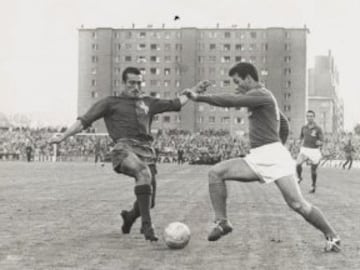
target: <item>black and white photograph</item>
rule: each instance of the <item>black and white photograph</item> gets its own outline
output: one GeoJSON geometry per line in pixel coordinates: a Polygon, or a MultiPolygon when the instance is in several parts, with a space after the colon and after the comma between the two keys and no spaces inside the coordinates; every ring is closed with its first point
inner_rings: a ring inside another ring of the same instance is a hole
{"type": "Polygon", "coordinates": [[[1,0],[0,5],[0,22],[3,27],[0,36],[0,270],[331,270],[360,270],[360,89],[357,83],[360,59],[360,2],[356,0],[289,0],[225,0],[221,1],[157,0],[150,1],[88,0],[1,0]]]}

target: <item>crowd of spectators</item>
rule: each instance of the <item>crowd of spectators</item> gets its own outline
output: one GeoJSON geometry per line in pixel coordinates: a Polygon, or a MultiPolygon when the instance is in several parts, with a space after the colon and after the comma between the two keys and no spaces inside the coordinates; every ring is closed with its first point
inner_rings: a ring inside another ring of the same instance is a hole
{"type": "MultiPolygon", "coordinates": [[[[57,161],[88,160],[94,160],[95,155],[100,153],[101,159],[104,159],[110,151],[112,146],[111,139],[106,135],[102,135],[91,133],[82,134],[69,138],[58,146],[57,148],[46,143],[56,133],[63,132],[66,128],[41,128],[37,129],[25,128],[15,128],[10,130],[0,130],[0,160],[22,160],[41,161],[51,161],[56,157],[57,161]]],[[[159,162],[176,162],[180,159],[191,164],[213,164],[226,159],[245,156],[249,150],[248,135],[238,136],[231,135],[227,130],[207,130],[196,133],[192,133],[184,130],[172,129],[173,130],[160,131],[154,134],[154,138],[153,147],[157,150],[159,162]]],[[[324,158],[336,160],[344,160],[344,155],[343,148],[350,138],[355,151],[353,155],[353,160],[360,160],[360,137],[343,133],[344,134],[326,134],[322,151],[324,158]]],[[[300,147],[298,139],[290,137],[286,145],[295,159],[300,147]]]]}

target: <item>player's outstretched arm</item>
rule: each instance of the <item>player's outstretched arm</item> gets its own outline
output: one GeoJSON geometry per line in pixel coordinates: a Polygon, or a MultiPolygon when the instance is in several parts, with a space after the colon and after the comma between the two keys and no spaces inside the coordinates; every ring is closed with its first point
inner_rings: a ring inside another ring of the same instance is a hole
{"type": "Polygon", "coordinates": [[[49,144],[58,144],[65,140],[69,137],[74,135],[80,132],[84,129],[82,122],[79,120],[78,120],[70,126],[63,134],[58,134],[54,137],[50,139],[49,144]]]}

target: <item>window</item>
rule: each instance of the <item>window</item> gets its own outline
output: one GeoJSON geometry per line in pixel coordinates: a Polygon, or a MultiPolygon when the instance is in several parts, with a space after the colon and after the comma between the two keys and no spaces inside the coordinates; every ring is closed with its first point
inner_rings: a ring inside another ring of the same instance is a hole
{"type": "Polygon", "coordinates": [[[210,124],[211,123],[215,123],[215,116],[210,116],[209,119],[210,124]]]}
{"type": "Polygon", "coordinates": [[[146,63],[146,57],[144,56],[137,56],[137,63],[146,63]]]}
{"type": "Polygon", "coordinates": [[[217,37],[217,33],[215,32],[209,32],[209,38],[216,38],[217,37]]]}
{"type": "Polygon", "coordinates": [[[290,43],[286,43],[284,46],[285,51],[290,51],[291,49],[291,44],[290,43]]]}
{"type": "Polygon", "coordinates": [[[202,116],[201,115],[198,119],[199,124],[200,123],[203,123],[204,121],[204,117],[202,116]]]}
{"type": "Polygon", "coordinates": [[[140,32],[139,34],[139,38],[145,38],[146,36],[146,32],[140,32]]]}
{"type": "Polygon", "coordinates": [[[291,68],[285,68],[284,71],[284,75],[290,75],[291,73],[291,68]]]}
{"type": "Polygon", "coordinates": [[[114,32],[114,38],[118,39],[119,38],[121,37],[121,33],[119,32],[114,32]]]}
{"type": "Polygon", "coordinates": [[[160,69],[158,68],[150,68],[150,74],[155,75],[159,75],[160,73],[160,69]]]}
{"type": "Polygon", "coordinates": [[[252,39],[256,39],[257,37],[257,33],[255,32],[250,32],[250,36],[252,39]]]}
{"type": "Polygon", "coordinates": [[[97,33],[96,32],[92,32],[92,38],[95,39],[97,38],[97,33]]]}
{"type": "Polygon", "coordinates": [[[150,56],[150,61],[153,62],[159,63],[160,61],[160,57],[158,56],[150,56]]]}
{"type": "Polygon", "coordinates": [[[129,31],[125,33],[127,34],[125,35],[127,39],[131,39],[132,37],[132,32],[129,31]]]}
{"type": "Polygon", "coordinates": [[[91,60],[92,62],[93,63],[97,63],[98,61],[98,56],[92,56],[91,60]]]}
{"type": "Polygon", "coordinates": [[[91,86],[96,86],[96,81],[97,80],[93,79],[91,81],[91,86]]]}
{"type": "Polygon", "coordinates": [[[150,96],[158,98],[159,97],[161,96],[157,93],[158,92],[152,91],[150,92],[150,96]]]}
{"type": "Polygon", "coordinates": [[[235,62],[241,62],[242,58],[241,56],[235,56],[235,62]]]}
{"type": "Polygon", "coordinates": [[[113,86],[118,87],[120,84],[120,80],[116,79],[117,80],[113,80],[113,86]]]}
{"type": "Polygon", "coordinates": [[[291,37],[290,32],[287,31],[283,34],[285,35],[285,39],[289,39],[291,37]]]}
{"type": "Polygon", "coordinates": [[[231,33],[229,32],[225,32],[224,34],[224,38],[231,38],[231,33]]]}
{"type": "Polygon", "coordinates": [[[198,110],[199,112],[204,111],[204,105],[198,105],[198,110]]]}
{"type": "Polygon", "coordinates": [[[152,119],[153,119],[153,122],[158,122],[159,120],[159,115],[154,115],[152,119]]]}
{"type": "Polygon", "coordinates": [[[235,124],[243,124],[244,122],[243,118],[239,117],[236,117],[234,120],[235,124]]]}
{"type": "Polygon", "coordinates": [[[179,115],[175,115],[174,117],[174,121],[178,123],[182,122],[181,121],[181,116],[179,115]]]}
{"type": "Polygon", "coordinates": [[[165,68],[164,71],[164,75],[170,75],[171,69],[169,68],[165,68]]]}
{"type": "Polygon", "coordinates": [[[121,44],[119,42],[117,45],[116,43],[116,48],[117,50],[121,50],[121,44]]]}
{"type": "Polygon", "coordinates": [[[290,88],[291,86],[291,81],[289,80],[285,82],[285,86],[286,88],[290,88]]]}
{"type": "Polygon", "coordinates": [[[125,45],[125,49],[130,50],[132,48],[132,44],[126,43],[125,45]]]}
{"type": "Polygon", "coordinates": [[[291,56],[285,56],[284,58],[284,62],[287,63],[289,63],[291,60],[291,56]]]}
{"type": "Polygon", "coordinates": [[[167,55],[164,57],[164,61],[167,63],[170,63],[171,61],[171,56],[167,55]]]}
{"type": "Polygon", "coordinates": [[[250,50],[252,51],[257,49],[257,47],[255,43],[251,43],[253,44],[250,44],[249,49],[250,50]]]}
{"type": "Polygon", "coordinates": [[[97,69],[95,68],[91,68],[91,72],[94,76],[97,72],[97,69]]]}
{"type": "Polygon", "coordinates": [[[223,50],[225,51],[229,51],[231,48],[230,44],[223,44],[223,50]]]}
{"type": "Polygon", "coordinates": [[[116,74],[120,74],[121,73],[121,69],[119,67],[115,67],[114,70],[115,75],[116,74]]]}
{"type": "Polygon", "coordinates": [[[175,48],[177,51],[181,51],[182,49],[182,44],[177,44],[176,43],[175,48]]]}
{"type": "Polygon", "coordinates": [[[166,31],[164,35],[165,39],[170,39],[171,37],[171,32],[166,31]]]}
{"type": "Polygon", "coordinates": [[[160,50],[160,46],[157,44],[150,44],[150,49],[153,50],[160,50]]]}
{"type": "Polygon", "coordinates": [[[268,49],[268,44],[266,43],[262,43],[262,45],[261,46],[263,51],[267,51],[268,49]]]}
{"type": "Polygon", "coordinates": [[[160,86],[160,81],[158,80],[150,80],[150,86],[160,86]]]}
{"type": "Polygon", "coordinates": [[[114,58],[115,63],[119,63],[121,61],[121,57],[119,56],[115,56],[115,60],[114,58]]]}
{"type": "Polygon", "coordinates": [[[214,67],[209,67],[209,73],[210,75],[214,75],[216,72],[216,68],[214,67]]]}
{"type": "Polygon", "coordinates": [[[170,122],[170,116],[163,116],[163,122],[168,123],[170,122]]]}
{"type": "Polygon", "coordinates": [[[230,123],[230,117],[228,116],[224,116],[226,117],[221,117],[221,123],[226,124],[230,123]]]}
{"type": "MultiPolygon", "coordinates": [[[[143,68],[138,69],[140,70],[140,72],[143,76],[146,75],[146,70],[147,69],[143,68]]],[[[145,86],[145,85],[144,84],[144,86],[145,86]]]]}
{"type": "Polygon", "coordinates": [[[198,56],[198,62],[200,63],[204,63],[205,57],[203,56],[198,56]]]}
{"type": "Polygon", "coordinates": [[[229,87],[230,85],[230,80],[223,80],[222,82],[222,86],[225,87],[229,87]]]}
{"type": "Polygon", "coordinates": [[[146,44],[138,44],[138,45],[137,49],[140,50],[145,50],[146,48],[146,44]]]}
{"type": "Polygon", "coordinates": [[[256,56],[250,56],[250,63],[255,64],[256,62],[256,56]]]}
{"type": "Polygon", "coordinates": [[[170,51],[171,49],[171,44],[166,44],[164,45],[165,47],[164,46],[165,51],[170,51]]]}
{"type": "Polygon", "coordinates": [[[209,47],[210,50],[215,50],[216,48],[216,44],[210,44],[209,47]]]}
{"type": "Polygon", "coordinates": [[[180,87],[180,82],[181,81],[177,80],[175,81],[175,85],[177,88],[180,87]]]}
{"type": "Polygon", "coordinates": [[[92,50],[94,51],[98,50],[99,46],[99,45],[95,43],[93,44],[92,45],[92,50]]]}
{"type": "Polygon", "coordinates": [[[171,92],[167,91],[165,92],[164,93],[164,98],[168,98],[166,99],[170,98],[171,92]]]}
{"type": "Polygon", "coordinates": [[[209,56],[209,62],[216,62],[216,56],[209,56]]]}
{"type": "Polygon", "coordinates": [[[164,83],[164,87],[169,87],[171,82],[170,80],[165,80],[164,83]]]}
{"type": "Polygon", "coordinates": [[[221,58],[221,62],[224,63],[229,63],[230,61],[230,56],[224,56],[221,58]]]}
{"type": "Polygon", "coordinates": [[[260,74],[263,76],[267,76],[268,74],[268,70],[264,69],[262,69],[260,74]]]}
{"type": "Polygon", "coordinates": [[[243,51],[244,49],[244,48],[243,44],[236,44],[235,47],[236,51],[237,50],[243,51]]]}
{"type": "Polygon", "coordinates": [[[179,56],[175,56],[175,60],[176,62],[180,62],[181,61],[181,57],[179,56]]]}
{"type": "Polygon", "coordinates": [[[125,56],[125,61],[127,62],[131,62],[132,61],[132,57],[130,56],[125,56]]]}
{"type": "Polygon", "coordinates": [[[92,99],[93,98],[97,98],[98,96],[98,92],[96,91],[92,91],[91,94],[92,99]]]}

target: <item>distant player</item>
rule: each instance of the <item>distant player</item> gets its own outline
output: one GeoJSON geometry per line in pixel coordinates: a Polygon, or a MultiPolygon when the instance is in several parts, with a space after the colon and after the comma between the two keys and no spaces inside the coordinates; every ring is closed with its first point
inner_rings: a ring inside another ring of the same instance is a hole
{"type": "Polygon", "coordinates": [[[343,169],[346,169],[346,165],[348,165],[348,170],[350,170],[352,166],[353,160],[352,153],[355,152],[355,148],[353,146],[351,142],[351,139],[349,139],[348,143],[344,146],[343,150],[344,150],[346,160],[342,166],[343,169]]]}
{"type": "Polygon", "coordinates": [[[214,106],[227,107],[247,107],[249,115],[249,135],[251,148],[249,154],[244,158],[236,158],[220,162],[212,167],[209,172],[209,188],[210,198],[215,214],[215,225],[208,236],[208,241],[215,241],[233,230],[227,216],[227,192],[226,181],[232,180],[246,183],[255,181],[263,183],[275,183],[288,205],[308,222],[323,233],[327,240],[325,247],[327,251],[339,251],[340,239],[320,210],[306,201],[302,195],[295,174],[295,163],[287,149],[281,144],[279,136],[280,112],[275,98],[272,93],[259,83],[257,70],[252,64],[243,62],[236,65],[230,69],[229,75],[237,86],[236,94],[208,95],[201,96],[191,90],[185,91],[191,100],[198,102],[204,102],[214,106]]]}
{"type": "Polygon", "coordinates": [[[308,110],[306,116],[307,120],[307,124],[302,127],[300,135],[300,142],[302,145],[298,156],[296,162],[296,168],[299,184],[302,180],[302,165],[305,161],[310,164],[311,168],[312,190],[311,188],[310,193],[315,193],[316,189],[317,179],[317,169],[320,161],[322,157],[321,153],[320,148],[323,144],[323,134],[322,129],[318,126],[314,120],[315,118],[315,112],[311,110],[308,110]]]}
{"type": "Polygon", "coordinates": [[[154,241],[158,240],[153,228],[150,213],[150,207],[154,206],[156,183],[155,179],[156,169],[155,165],[156,159],[155,151],[151,145],[153,139],[151,135],[151,124],[153,116],[161,112],[179,111],[188,100],[185,95],[181,95],[177,98],[173,99],[160,99],[144,95],[142,91],[141,86],[143,78],[138,68],[128,67],[122,72],[122,77],[124,88],[120,96],[108,96],[95,103],[84,115],[80,116],[76,122],[63,134],[59,137],[53,138],[50,143],[59,143],[63,141],[68,137],[73,135],[87,128],[95,121],[101,118],[104,119],[109,135],[115,144],[112,151],[112,162],[115,172],[127,175],[135,179],[135,190],[136,199],[132,211],[122,211],[121,215],[124,221],[122,228],[123,233],[129,233],[132,225],[139,216],[141,216],[141,230],[146,240],[154,241]]]}

